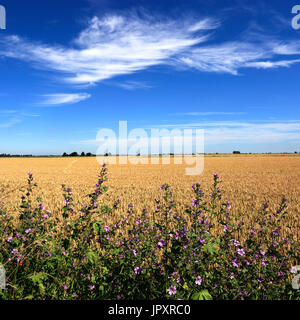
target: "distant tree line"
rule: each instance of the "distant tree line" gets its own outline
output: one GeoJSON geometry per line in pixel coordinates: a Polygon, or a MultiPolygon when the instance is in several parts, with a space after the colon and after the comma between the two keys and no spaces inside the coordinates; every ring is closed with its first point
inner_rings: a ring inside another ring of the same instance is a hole
{"type": "Polygon", "coordinates": [[[33,157],[33,155],[15,155],[7,154],[3,153],[5,154],[0,154],[1,159],[2,158],[7,157],[33,157]]]}
{"type": "MultiPolygon", "coordinates": [[[[87,153],[83,152],[79,155],[77,152],[73,152],[69,154],[68,155],[65,151],[62,156],[65,157],[79,157],[79,156],[83,157],[87,157],[96,156],[96,155],[89,152],[87,153]]],[[[113,155],[109,152],[110,153],[106,153],[102,156],[111,156],[113,155]]]]}
{"type": "Polygon", "coordinates": [[[68,155],[65,151],[62,156],[65,157],[79,157],[77,156],[85,157],[89,157],[94,156],[93,154],[89,152],[87,153],[83,152],[79,155],[77,152],[73,152],[69,154],[68,155]]]}
{"type": "MultiPolygon", "coordinates": [[[[29,157],[27,158],[34,157],[59,157],[59,155],[33,155],[29,154],[25,155],[21,154],[10,154],[2,153],[1,155],[0,153],[0,158],[8,158],[13,157],[11,158],[20,157],[29,157]]],[[[69,154],[68,155],[65,151],[62,156],[63,157],[80,157],[78,156],[85,157],[89,157],[96,156],[96,155],[89,152],[88,153],[82,152],[79,155],[77,152],[73,152],[69,154]]],[[[241,152],[236,150],[231,153],[235,154],[241,154],[241,152]]],[[[106,153],[102,156],[110,156],[113,154],[109,153],[106,153]]],[[[283,152],[280,154],[290,154],[293,152],[283,152]]],[[[174,153],[170,153],[169,155],[174,157],[174,153]]],[[[264,154],[273,154],[270,152],[266,152],[268,153],[261,153],[264,154]]],[[[294,154],[296,154],[300,153],[300,152],[294,151],[294,154]]],[[[140,153],[137,153],[137,156],[140,156],[140,153]]],[[[251,153],[242,153],[245,154],[253,154],[251,153]]],[[[215,154],[217,155],[220,153],[216,152],[215,154]]],[[[162,156],[162,154],[158,154],[158,156],[162,156]]],[[[206,154],[210,154],[208,153],[203,153],[206,154]]],[[[195,155],[195,153],[192,154],[195,155]]]]}

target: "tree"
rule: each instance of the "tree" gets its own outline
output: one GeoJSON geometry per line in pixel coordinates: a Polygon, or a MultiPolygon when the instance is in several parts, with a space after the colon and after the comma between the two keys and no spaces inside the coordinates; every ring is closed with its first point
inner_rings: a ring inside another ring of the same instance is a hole
{"type": "Polygon", "coordinates": [[[77,157],[78,155],[78,153],[77,152],[73,152],[69,155],[72,157],[77,157]]]}
{"type": "Polygon", "coordinates": [[[240,154],[242,152],[238,151],[233,151],[233,154],[240,154]]]}
{"type": "Polygon", "coordinates": [[[65,157],[69,156],[68,155],[65,151],[62,156],[65,157]]]}
{"type": "Polygon", "coordinates": [[[93,155],[89,152],[87,153],[86,154],[87,157],[89,157],[93,155]]]}
{"type": "Polygon", "coordinates": [[[84,157],[85,155],[84,151],[83,153],[82,151],[81,156],[84,157]]]}

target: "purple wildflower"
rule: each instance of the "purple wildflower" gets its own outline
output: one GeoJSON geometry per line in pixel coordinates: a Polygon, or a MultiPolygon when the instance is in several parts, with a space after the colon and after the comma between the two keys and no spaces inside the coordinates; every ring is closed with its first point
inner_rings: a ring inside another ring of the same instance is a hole
{"type": "Polygon", "coordinates": [[[170,296],[173,295],[177,294],[176,293],[176,288],[178,287],[171,285],[167,290],[170,296]]]}
{"type": "Polygon", "coordinates": [[[270,244],[274,247],[276,247],[280,244],[276,241],[275,241],[270,244]]]}
{"type": "Polygon", "coordinates": [[[267,266],[268,262],[267,264],[267,260],[263,259],[262,261],[262,265],[265,266],[267,266]]]}
{"type": "Polygon", "coordinates": [[[233,242],[234,246],[238,247],[240,245],[239,241],[232,239],[231,242],[233,242]]]}
{"type": "Polygon", "coordinates": [[[159,248],[162,248],[163,246],[163,242],[161,241],[159,241],[157,245],[158,245],[159,248]]]}
{"type": "Polygon", "coordinates": [[[11,249],[11,253],[14,255],[15,255],[19,253],[17,249],[13,249],[12,251],[11,249]]]}
{"type": "Polygon", "coordinates": [[[228,200],[227,201],[227,205],[226,206],[229,211],[231,208],[231,206],[228,200]]]}
{"type": "Polygon", "coordinates": [[[244,256],[245,254],[245,253],[244,249],[237,249],[237,251],[240,256],[244,256]]]}
{"type": "Polygon", "coordinates": [[[260,250],[260,253],[263,257],[266,253],[264,252],[266,251],[260,250]]]}
{"type": "Polygon", "coordinates": [[[139,267],[135,267],[134,270],[135,275],[136,274],[140,274],[140,272],[141,268],[139,267]]]}
{"type": "Polygon", "coordinates": [[[232,265],[237,268],[239,268],[239,263],[238,259],[234,259],[232,262],[232,265]]]}
{"type": "Polygon", "coordinates": [[[202,278],[199,276],[198,275],[195,281],[196,286],[197,285],[201,285],[202,281],[202,278]]]}

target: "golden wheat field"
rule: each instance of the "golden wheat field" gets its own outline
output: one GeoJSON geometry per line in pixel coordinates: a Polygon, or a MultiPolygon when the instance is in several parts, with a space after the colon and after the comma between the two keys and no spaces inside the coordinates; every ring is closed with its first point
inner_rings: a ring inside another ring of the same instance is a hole
{"type": "MultiPolygon", "coordinates": [[[[121,198],[121,207],[116,214],[120,214],[126,210],[129,203],[133,203],[138,211],[146,207],[152,213],[155,207],[154,200],[161,194],[160,186],[165,183],[171,185],[178,210],[183,211],[184,205],[192,200],[191,184],[201,181],[204,191],[208,191],[212,184],[212,178],[213,172],[219,173],[223,182],[222,187],[225,199],[231,201],[233,214],[240,218],[244,217],[245,223],[253,217],[261,207],[263,201],[269,201],[270,210],[275,210],[283,196],[288,197],[289,219],[290,224],[296,231],[299,225],[300,201],[300,155],[217,155],[204,157],[204,172],[197,176],[189,176],[185,175],[186,164],[149,165],[108,165],[108,173],[109,179],[107,183],[109,187],[105,200],[111,203],[119,197],[121,198]]],[[[87,200],[85,196],[92,191],[97,180],[97,175],[101,167],[94,157],[88,158],[8,158],[0,159],[0,180],[1,200],[6,202],[6,207],[13,216],[17,213],[20,202],[20,188],[26,184],[27,172],[31,170],[38,185],[35,195],[42,197],[44,205],[56,215],[60,215],[63,204],[61,185],[65,184],[73,189],[73,196],[75,203],[83,205],[87,200]]]]}

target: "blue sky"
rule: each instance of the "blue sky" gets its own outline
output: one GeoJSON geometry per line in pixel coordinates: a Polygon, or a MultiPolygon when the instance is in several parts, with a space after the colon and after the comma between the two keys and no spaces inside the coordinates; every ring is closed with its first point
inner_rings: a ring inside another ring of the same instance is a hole
{"type": "Polygon", "coordinates": [[[118,131],[118,121],[128,120],[128,130],[136,128],[159,128],[174,129],[199,128],[205,131],[205,152],[231,152],[236,149],[245,152],[300,152],[300,93],[299,86],[300,64],[300,29],[296,30],[291,27],[292,8],[298,2],[283,0],[261,1],[233,0],[228,1],[176,0],[121,1],[109,0],[0,0],[0,4],[6,8],[7,30],[0,30],[0,153],[53,154],[76,151],[96,152],[98,143],[96,139],[97,131],[103,127],[118,131]]]}

